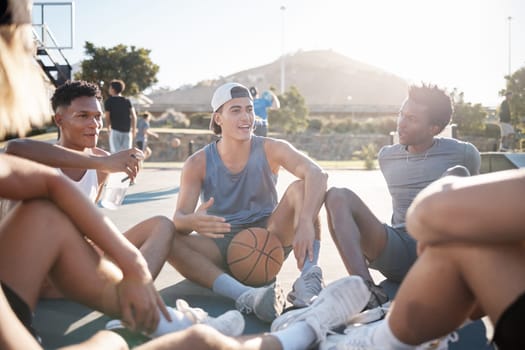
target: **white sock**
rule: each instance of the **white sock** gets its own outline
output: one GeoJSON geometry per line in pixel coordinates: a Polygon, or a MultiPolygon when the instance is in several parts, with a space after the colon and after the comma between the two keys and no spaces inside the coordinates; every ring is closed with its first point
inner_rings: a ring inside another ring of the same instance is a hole
{"type": "Polygon", "coordinates": [[[316,265],[318,264],[320,249],[320,240],[314,240],[313,245],[313,259],[311,262],[309,259],[308,254],[305,258],[303,268],[300,275],[304,275],[311,267],[316,265]]]}
{"type": "Polygon", "coordinates": [[[237,300],[240,295],[252,288],[243,284],[237,280],[233,277],[225,273],[223,273],[217,277],[213,284],[212,289],[214,292],[229,298],[233,300],[237,300]]]}
{"type": "Polygon", "coordinates": [[[387,319],[386,319],[382,321],[381,320],[379,325],[377,325],[376,329],[372,336],[372,343],[377,347],[381,349],[402,350],[411,350],[416,348],[416,346],[406,344],[400,341],[392,332],[387,319]]]}
{"type": "Polygon", "coordinates": [[[154,338],[161,336],[165,334],[174,332],[185,329],[193,325],[193,322],[182,313],[174,308],[168,307],[167,308],[172,320],[170,323],[161,312],[160,315],[159,322],[155,331],[147,336],[154,338]]]}
{"type": "Polygon", "coordinates": [[[289,327],[271,334],[279,340],[282,346],[282,350],[302,350],[310,348],[311,344],[312,346],[316,340],[316,335],[313,329],[304,321],[301,321],[294,324],[289,327]]]}

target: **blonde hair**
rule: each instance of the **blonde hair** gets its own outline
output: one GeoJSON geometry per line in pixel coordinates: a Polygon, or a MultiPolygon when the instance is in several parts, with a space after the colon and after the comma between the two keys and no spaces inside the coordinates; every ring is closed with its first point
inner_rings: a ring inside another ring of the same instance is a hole
{"type": "MultiPolygon", "coordinates": [[[[50,120],[51,114],[43,73],[39,67],[34,55],[35,47],[32,37],[31,24],[2,24],[0,28],[0,139],[4,138],[6,134],[17,134],[22,137],[33,126],[40,126],[46,121],[50,120]]],[[[24,20],[28,15],[28,1],[10,1],[8,5],[16,23],[16,18],[24,20]]]]}

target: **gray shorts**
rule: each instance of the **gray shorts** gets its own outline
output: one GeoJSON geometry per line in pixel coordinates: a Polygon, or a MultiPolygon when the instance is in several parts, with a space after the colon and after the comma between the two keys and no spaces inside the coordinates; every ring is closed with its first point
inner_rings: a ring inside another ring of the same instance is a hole
{"type": "MultiPolygon", "coordinates": [[[[252,223],[239,226],[233,229],[228,233],[223,236],[225,237],[213,239],[219,249],[222,259],[223,268],[228,271],[227,264],[227,251],[230,244],[234,236],[239,232],[247,228],[256,227],[266,228],[268,221],[268,216],[257,221],[252,223]]],[[[286,259],[289,254],[292,250],[293,246],[288,246],[284,247],[283,246],[285,259],[286,259]]]]}
{"type": "Polygon", "coordinates": [[[381,253],[374,261],[370,262],[369,267],[380,271],[386,278],[395,282],[401,282],[414,262],[417,260],[417,243],[415,239],[410,236],[404,228],[394,228],[386,224],[384,224],[387,235],[387,242],[385,248],[381,253]]]}

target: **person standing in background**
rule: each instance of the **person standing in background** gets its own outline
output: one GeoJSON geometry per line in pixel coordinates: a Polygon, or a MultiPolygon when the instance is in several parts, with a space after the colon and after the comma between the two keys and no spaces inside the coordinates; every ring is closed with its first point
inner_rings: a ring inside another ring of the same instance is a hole
{"type": "Polygon", "coordinates": [[[115,80],[117,79],[111,81],[109,91],[110,97],[106,100],[104,105],[105,111],[105,118],[109,135],[109,143],[111,153],[115,153],[132,147],[132,141],[136,134],[136,129],[137,119],[135,110],[129,99],[126,98],[121,95],[125,88],[125,83],[121,80],[115,80]]]}
{"type": "Polygon", "coordinates": [[[151,114],[146,112],[142,114],[142,118],[138,120],[137,127],[136,143],[136,147],[142,151],[143,151],[145,159],[147,159],[151,156],[152,152],[151,148],[148,145],[148,136],[154,137],[158,139],[159,135],[150,129],[150,124],[151,114]]]}
{"type": "Polygon", "coordinates": [[[501,134],[500,151],[505,151],[513,148],[513,143],[515,131],[511,123],[511,114],[510,110],[509,101],[512,95],[512,92],[505,92],[505,98],[500,105],[499,114],[500,126],[501,134]]]}
{"type": "Polygon", "coordinates": [[[254,113],[257,119],[256,120],[254,133],[258,136],[262,136],[266,137],[268,129],[268,109],[280,109],[280,102],[277,96],[270,90],[264,91],[261,97],[259,97],[257,88],[252,86],[250,89],[250,93],[253,98],[254,109],[254,113]]]}

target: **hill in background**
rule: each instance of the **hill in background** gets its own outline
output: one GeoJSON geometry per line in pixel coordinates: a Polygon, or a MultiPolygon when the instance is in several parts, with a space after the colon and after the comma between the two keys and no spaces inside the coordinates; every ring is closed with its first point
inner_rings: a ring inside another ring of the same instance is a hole
{"type": "MultiPolygon", "coordinates": [[[[305,99],[308,106],[321,105],[372,105],[376,106],[391,105],[399,105],[406,96],[408,84],[404,79],[378,68],[352,59],[330,50],[317,50],[315,51],[301,51],[287,56],[285,62],[285,87],[296,86],[305,99]]],[[[206,111],[210,111],[209,102],[215,88],[223,83],[231,81],[239,82],[247,86],[255,86],[261,91],[274,87],[278,90],[280,86],[281,72],[281,61],[279,59],[269,64],[238,72],[216,80],[202,81],[193,86],[188,86],[173,90],[163,90],[154,92],[148,95],[158,107],[170,105],[181,111],[177,106],[199,105],[206,111]]]]}

